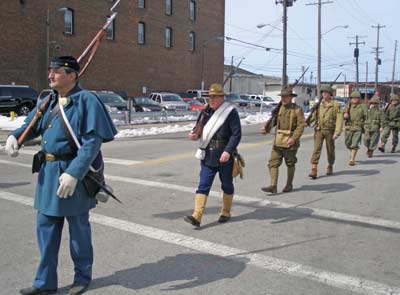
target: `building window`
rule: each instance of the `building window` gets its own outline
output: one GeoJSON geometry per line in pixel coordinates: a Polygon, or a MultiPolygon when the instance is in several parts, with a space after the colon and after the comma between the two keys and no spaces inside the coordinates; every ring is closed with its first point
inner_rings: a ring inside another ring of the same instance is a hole
{"type": "Polygon", "coordinates": [[[195,34],[194,32],[190,32],[189,35],[189,49],[190,51],[194,51],[195,49],[195,34]]]}
{"type": "Polygon", "coordinates": [[[195,21],[196,17],[196,4],[195,0],[190,0],[189,5],[189,12],[190,20],[195,21]]]}
{"type": "Polygon", "coordinates": [[[138,25],[138,43],[140,44],[144,44],[145,42],[145,23],[141,22],[139,22],[138,25]]]}
{"type": "Polygon", "coordinates": [[[74,32],[74,12],[73,10],[69,8],[65,8],[64,11],[64,33],[72,35],[74,32]]]}
{"type": "Polygon", "coordinates": [[[145,8],[145,0],[138,0],[138,7],[141,8],[145,8]]]}
{"type": "Polygon", "coordinates": [[[171,44],[172,32],[172,28],[168,27],[166,27],[165,30],[165,47],[167,48],[171,48],[171,44]]]}
{"type": "Polygon", "coordinates": [[[106,39],[110,40],[114,40],[115,38],[115,18],[109,25],[106,29],[106,39]]]}
{"type": "Polygon", "coordinates": [[[172,15],[172,0],[166,0],[166,14],[168,15],[172,15]]]}

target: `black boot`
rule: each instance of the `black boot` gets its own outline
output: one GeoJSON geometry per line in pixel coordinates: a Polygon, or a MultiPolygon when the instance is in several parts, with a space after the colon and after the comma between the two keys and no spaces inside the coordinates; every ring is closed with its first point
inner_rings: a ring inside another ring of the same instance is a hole
{"type": "Polygon", "coordinates": [[[193,216],[184,216],[184,221],[185,221],[191,224],[196,227],[200,227],[200,222],[196,220],[193,216]]]}
{"type": "Polygon", "coordinates": [[[30,288],[25,288],[20,290],[19,293],[25,295],[40,295],[55,294],[57,291],[57,289],[51,290],[47,290],[39,289],[35,287],[28,287],[30,288]]]}
{"type": "Polygon", "coordinates": [[[228,216],[220,215],[219,219],[218,220],[219,223],[223,223],[227,222],[230,218],[230,216],[228,216]]]}
{"type": "Polygon", "coordinates": [[[89,284],[75,283],[71,286],[71,287],[68,293],[68,295],[76,295],[83,294],[88,288],[89,284]]]}

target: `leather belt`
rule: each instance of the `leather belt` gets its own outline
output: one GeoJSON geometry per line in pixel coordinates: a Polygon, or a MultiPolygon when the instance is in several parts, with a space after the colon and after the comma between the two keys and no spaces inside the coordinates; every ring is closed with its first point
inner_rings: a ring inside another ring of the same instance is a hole
{"type": "Polygon", "coordinates": [[[50,153],[45,153],[45,160],[48,161],[62,161],[71,160],[75,158],[76,156],[76,154],[71,154],[73,153],[68,154],[58,155],[54,155],[50,153]]]}
{"type": "Polygon", "coordinates": [[[224,148],[226,146],[227,142],[224,140],[211,140],[209,144],[209,148],[224,148]]]}

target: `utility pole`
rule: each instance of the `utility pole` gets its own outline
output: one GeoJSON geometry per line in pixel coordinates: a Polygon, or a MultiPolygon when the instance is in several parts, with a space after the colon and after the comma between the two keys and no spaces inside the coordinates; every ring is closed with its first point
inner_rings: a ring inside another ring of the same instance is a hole
{"type": "Polygon", "coordinates": [[[359,46],[360,44],[365,45],[365,42],[359,42],[359,38],[364,38],[368,36],[361,36],[357,35],[354,37],[348,37],[354,39],[356,39],[356,42],[350,42],[349,45],[356,45],[356,47],[354,50],[354,56],[356,60],[356,85],[355,85],[357,90],[360,88],[358,87],[359,81],[359,46]]]}
{"type": "Polygon", "coordinates": [[[287,8],[293,6],[293,3],[297,0],[275,0],[275,4],[281,3],[283,7],[283,15],[282,19],[283,25],[283,50],[282,71],[282,75],[281,82],[282,86],[286,86],[288,84],[287,69],[287,8]]]}
{"type": "Polygon", "coordinates": [[[321,79],[321,23],[322,5],[324,4],[333,3],[333,1],[327,1],[323,2],[320,0],[317,1],[319,2],[315,3],[310,3],[305,5],[318,5],[318,47],[317,70],[317,92],[318,100],[320,99],[321,79]]]}
{"type": "Polygon", "coordinates": [[[393,65],[392,77],[391,90],[391,94],[394,94],[394,87],[395,71],[396,57],[397,45],[397,41],[396,39],[395,44],[394,56],[393,65]]]}
{"type": "MultiPolygon", "coordinates": [[[[232,76],[230,79],[229,87],[229,91],[231,94],[232,90],[232,76]]],[[[232,56],[231,59],[231,71],[233,71],[233,64],[234,56],[232,56]]]]}
{"type": "Polygon", "coordinates": [[[385,28],[384,24],[383,26],[379,24],[376,26],[372,26],[372,28],[376,28],[377,30],[377,45],[375,49],[375,55],[376,53],[375,61],[376,59],[375,74],[375,91],[379,90],[378,89],[378,67],[381,63],[381,61],[379,58],[380,49],[379,44],[379,40],[380,28],[385,28]]]}
{"type": "Polygon", "coordinates": [[[313,73],[311,70],[310,75],[310,84],[314,83],[313,82],[313,73]]]}
{"type": "MultiPolygon", "coordinates": [[[[302,72],[305,72],[305,66],[302,66],[301,69],[302,72]]],[[[303,74],[301,81],[302,84],[304,84],[304,76],[303,74]]]]}
{"type": "Polygon", "coordinates": [[[366,63],[366,73],[365,88],[365,96],[364,98],[366,104],[368,101],[367,86],[368,88],[368,60],[366,63]]]}

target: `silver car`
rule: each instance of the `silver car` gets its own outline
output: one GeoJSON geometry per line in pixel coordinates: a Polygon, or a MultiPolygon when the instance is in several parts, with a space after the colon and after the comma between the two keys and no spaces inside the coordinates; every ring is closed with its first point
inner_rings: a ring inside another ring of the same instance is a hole
{"type": "Polygon", "coordinates": [[[158,103],[167,110],[172,111],[185,111],[189,110],[189,105],[183,101],[181,97],[178,94],[166,92],[160,92],[156,93],[151,93],[149,97],[153,100],[158,103]]]}

